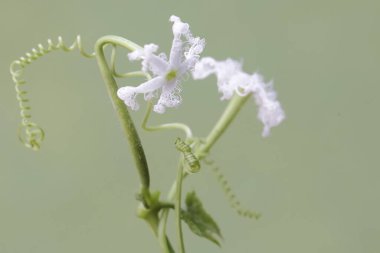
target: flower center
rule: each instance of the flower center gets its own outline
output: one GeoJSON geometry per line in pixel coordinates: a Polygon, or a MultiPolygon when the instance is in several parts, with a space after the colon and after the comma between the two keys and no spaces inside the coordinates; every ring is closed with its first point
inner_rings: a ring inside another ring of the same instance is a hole
{"type": "Polygon", "coordinates": [[[166,74],[166,80],[169,81],[173,80],[175,77],[176,79],[177,73],[175,70],[172,70],[170,71],[166,74]]]}

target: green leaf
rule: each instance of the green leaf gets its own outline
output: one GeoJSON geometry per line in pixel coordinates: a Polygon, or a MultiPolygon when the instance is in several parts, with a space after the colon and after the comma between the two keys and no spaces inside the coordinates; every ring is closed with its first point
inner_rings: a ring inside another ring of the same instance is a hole
{"type": "Polygon", "coordinates": [[[216,238],[219,237],[219,239],[223,239],[219,228],[217,224],[209,214],[205,211],[201,202],[196,195],[194,191],[187,194],[186,199],[186,210],[182,210],[181,215],[182,220],[184,220],[187,224],[192,232],[201,237],[203,237],[211,241],[220,246],[220,241],[216,238]]]}

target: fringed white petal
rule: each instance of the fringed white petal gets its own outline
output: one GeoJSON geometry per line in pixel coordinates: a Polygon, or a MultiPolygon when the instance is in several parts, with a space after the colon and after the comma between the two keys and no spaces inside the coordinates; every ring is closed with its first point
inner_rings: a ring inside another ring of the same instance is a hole
{"type": "Polygon", "coordinates": [[[210,75],[215,73],[216,69],[216,62],[213,58],[209,57],[203,57],[205,58],[201,58],[201,60],[196,63],[194,67],[194,71],[192,73],[193,79],[197,80],[199,79],[203,79],[209,76],[210,75]]]}
{"type": "Polygon", "coordinates": [[[271,128],[279,125],[285,118],[285,114],[279,102],[277,101],[271,101],[270,103],[266,103],[260,106],[259,109],[258,117],[262,122],[264,125],[262,136],[265,137],[269,136],[271,128]]]}
{"type": "Polygon", "coordinates": [[[137,87],[135,87],[135,92],[138,93],[149,93],[154,91],[164,86],[166,82],[164,77],[160,76],[158,76],[146,82],[141,84],[137,87]]]}
{"type": "Polygon", "coordinates": [[[179,75],[183,75],[187,73],[188,72],[192,72],[194,68],[194,67],[198,61],[199,60],[195,57],[194,57],[186,59],[184,62],[183,61],[180,65],[178,69],[178,73],[179,75]]]}
{"type": "Polygon", "coordinates": [[[130,53],[128,53],[128,57],[130,61],[140,60],[145,58],[150,55],[154,53],[158,50],[158,46],[155,44],[152,43],[150,44],[145,45],[143,49],[138,49],[130,53]]]}
{"type": "Polygon", "coordinates": [[[216,64],[215,73],[217,77],[217,81],[218,89],[222,94],[221,100],[229,100],[237,89],[238,82],[233,82],[233,78],[238,74],[242,73],[241,70],[241,63],[237,61],[231,59],[227,59],[227,60],[221,62],[217,62],[216,64]]]}
{"type": "Polygon", "coordinates": [[[251,85],[252,80],[251,76],[244,72],[237,72],[236,74],[232,76],[229,82],[230,87],[234,87],[234,91],[240,96],[244,96],[248,95],[251,91],[250,87],[251,85]]]}
{"type": "Polygon", "coordinates": [[[172,30],[175,37],[184,34],[189,33],[189,25],[187,23],[183,23],[179,17],[172,15],[169,20],[172,22],[173,22],[172,30]]]}
{"type": "Polygon", "coordinates": [[[174,23],[173,24],[172,28],[173,34],[173,40],[171,50],[170,52],[169,63],[171,67],[172,68],[179,65],[181,63],[182,59],[185,56],[183,55],[184,49],[184,43],[181,38],[182,35],[187,35],[190,33],[189,26],[187,23],[183,23],[180,19],[179,17],[172,15],[169,20],[174,23]]]}
{"type": "Polygon", "coordinates": [[[161,95],[157,103],[154,107],[154,111],[161,114],[165,112],[167,106],[169,108],[176,107],[181,103],[182,99],[179,93],[180,93],[180,87],[179,89],[177,82],[173,82],[164,86],[163,86],[161,95]]]}
{"type": "Polygon", "coordinates": [[[199,58],[199,55],[203,52],[205,45],[205,40],[198,37],[195,38],[191,37],[189,39],[188,37],[189,48],[184,54],[186,58],[187,59],[192,58],[194,57],[199,58]]]}
{"type": "Polygon", "coordinates": [[[164,78],[160,77],[156,77],[156,78],[150,80],[144,83],[137,87],[126,86],[126,87],[119,88],[117,92],[118,97],[123,100],[125,104],[133,110],[137,110],[139,109],[139,105],[136,100],[137,93],[138,94],[139,94],[143,93],[146,100],[152,98],[155,90],[156,90],[162,87],[165,83],[165,82],[164,78]]]}
{"type": "Polygon", "coordinates": [[[231,77],[238,73],[242,71],[242,63],[232,59],[227,58],[229,59],[226,60],[221,62],[217,62],[216,67],[216,73],[218,80],[222,83],[220,84],[228,83],[231,77]]]}
{"type": "Polygon", "coordinates": [[[179,38],[174,37],[172,44],[172,45],[169,58],[169,62],[170,68],[174,68],[180,64],[181,63],[184,56],[183,54],[184,50],[184,46],[182,40],[178,37],[179,38]]]}
{"type": "Polygon", "coordinates": [[[284,111],[279,103],[276,98],[276,94],[271,83],[267,84],[261,82],[256,84],[254,91],[254,96],[256,103],[259,107],[258,114],[258,119],[262,122],[264,126],[262,134],[263,138],[269,136],[271,128],[278,125],[285,119],[285,115],[284,111]]]}
{"type": "Polygon", "coordinates": [[[158,76],[163,75],[168,71],[169,65],[163,58],[153,54],[149,56],[145,59],[145,60],[147,67],[153,74],[154,76],[158,76]]]}
{"type": "Polygon", "coordinates": [[[142,71],[147,72],[149,71],[153,73],[154,76],[162,75],[163,73],[167,71],[168,67],[168,63],[161,57],[154,54],[158,49],[158,46],[154,44],[146,44],[143,49],[138,49],[128,54],[128,56],[129,60],[133,61],[138,60],[142,60],[142,71]]]}
{"type": "Polygon", "coordinates": [[[136,49],[138,50],[134,50],[134,51],[127,54],[128,58],[130,61],[134,61],[142,59],[143,54],[144,56],[144,51],[140,49],[136,49]]]}
{"type": "Polygon", "coordinates": [[[199,61],[200,56],[199,54],[203,51],[205,43],[204,39],[200,39],[199,37],[195,38],[192,38],[191,41],[193,42],[188,42],[190,45],[187,51],[184,52],[184,56],[185,56],[183,60],[180,64],[178,69],[179,75],[182,75],[188,72],[193,72],[195,64],[199,61]]]}
{"type": "Polygon", "coordinates": [[[136,96],[135,87],[130,87],[126,86],[128,87],[123,87],[119,89],[118,88],[117,94],[119,98],[123,100],[125,104],[133,110],[137,110],[139,109],[139,105],[136,100],[136,96]]]}
{"type": "Polygon", "coordinates": [[[193,75],[193,79],[203,79],[214,73],[217,78],[218,91],[222,94],[221,100],[230,100],[235,93],[241,96],[246,96],[253,92],[257,104],[259,108],[258,115],[259,120],[264,124],[264,128],[262,134],[265,137],[269,135],[271,128],[280,124],[285,118],[285,114],[280,104],[276,98],[276,94],[273,88],[272,84],[265,84],[262,76],[256,73],[249,75],[242,71],[242,65],[240,62],[230,59],[223,61],[217,61],[210,57],[205,57],[195,64],[193,75]]]}

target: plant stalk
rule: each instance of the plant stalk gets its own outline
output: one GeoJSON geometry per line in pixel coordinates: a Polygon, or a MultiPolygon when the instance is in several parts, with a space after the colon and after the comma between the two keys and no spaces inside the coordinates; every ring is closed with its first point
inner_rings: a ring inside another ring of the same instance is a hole
{"type": "Polygon", "coordinates": [[[96,56],[100,71],[106,84],[107,90],[112,102],[113,106],[117,113],[122,124],[123,129],[129,143],[133,155],[140,179],[142,187],[142,192],[149,192],[150,180],[148,165],[142,145],[136,129],[128,111],[122,100],[117,97],[117,93],[118,87],[111,70],[107,63],[107,61],[104,52],[104,47],[109,44],[121,46],[129,49],[133,51],[142,47],[134,43],[121,37],[115,36],[105,36],[96,41],[95,48],[96,56]]]}
{"type": "Polygon", "coordinates": [[[195,154],[200,160],[204,158],[208,153],[213,146],[219,139],[229,126],[235,118],[243,106],[251,96],[250,94],[243,97],[236,94],[230,101],[228,105],[216,124],[209,134],[204,144],[200,146],[196,151],[195,149],[195,154]]]}

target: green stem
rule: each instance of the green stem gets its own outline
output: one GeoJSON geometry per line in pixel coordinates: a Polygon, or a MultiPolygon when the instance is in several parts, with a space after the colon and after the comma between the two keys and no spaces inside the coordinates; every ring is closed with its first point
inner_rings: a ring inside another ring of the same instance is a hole
{"type": "MultiPolygon", "coordinates": [[[[160,242],[163,247],[165,244],[166,236],[165,238],[166,232],[167,221],[170,209],[169,211],[169,209],[165,209],[162,211],[162,215],[160,221],[159,228],[160,242]]],[[[174,201],[176,197],[178,184],[177,183],[177,179],[172,185],[167,196],[168,201],[174,201]]],[[[183,176],[182,181],[188,174],[185,172],[183,172],[183,176]]],[[[183,166],[183,159],[179,159],[182,164],[181,166],[183,166]]],[[[167,253],[166,251],[163,252],[167,253]]]]}
{"type": "MultiPolygon", "coordinates": [[[[161,247],[162,248],[164,253],[169,253],[168,249],[166,246],[166,240],[167,242],[166,233],[167,222],[170,209],[165,209],[162,211],[162,215],[160,219],[159,230],[159,239],[161,247]]],[[[170,201],[174,198],[176,191],[177,183],[176,185],[176,181],[172,186],[169,192],[168,197],[167,199],[170,201]]]]}
{"type": "Polygon", "coordinates": [[[161,216],[159,225],[158,230],[158,237],[160,244],[161,247],[164,253],[174,253],[174,251],[166,235],[166,230],[167,222],[169,211],[169,209],[164,209],[162,212],[162,216],[161,216]]]}
{"type": "Polygon", "coordinates": [[[251,95],[248,95],[243,97],[235,94],[229,103],[227,107],[218,121],[206,139],[204,144],[200,148],[195,151],[196,156],[200,159],[203,159],[208,153],[212,147],[222,135],[231,123],[234,120],[238,113],[251,95]]]}
{"type": "Polygon", "coordinates": [[[116,111],[122,124],[125,135],[126,134],[135,162],[140,177],[140,181],[142,185],[142,191],[148,192],[150,181],[149,172],[145,154],[136,129],[128,111],[122,100],[117,97],[117,93],[118,87],[114,78],[111,70],[107,63],[107,61],[104,52],[104,47],[109,44],[121,46],[129,49],[133,51],[142,47],[134,43],[121,37],[115,36],[104,36],[97,41],[95,45],[96,57],[102,76],[106,84],[109,95],[112,101],[114,108],[116,111]]]}
{"type": "Polygon", "coordinates": [[[156,126],[147,126],[147,123],[150,117],[153,107],[153,103],[150,101],[149,100],[146,113],[142,123],[142,128],[147,131],[154,131],[166,129],[178,129],[184,131],[186,136],[186,139],[191,138],[192,138],[192,133],[191,129],[187,125],[180,123],[171,123],[163,124],[156,126]]]}
{"type": "MultiPolygon", "coordinates": [[[[104,47],[108,45],[121,46],[133,51],[142,48],[134,43],[121,37],[115,36],[104,36],[97,41],[95,47],[96,55],[99,67],[103,78],[106,84],[108,93],[121,122],[125,133],[129,142],[138,172],[142,186],[141,193],[144,198],[150,199],[149,187],[150,183],[149,171],[144,151],[142,146],[136,129],[127,109],[122,100],[117,97],[117,93],[118,87],[114,78],[112,66],[110,68],[107,62],[104,52],[104,47]]],[[[150,213],[145,219],[151,227],[155,235],[158,236],[159,228],[159,219],[156,213],[150,213]]],[[[165,250],[165,252],[174,253],[174,251],[165,233],[163,236],[165,241],[162,246],[165,250]]],[[[139,72],[131,72],[121,76],[123,77],[130,76],[141,76],[145,74],[139,72]]],[[[164,209],[165,212],[168,209],[164,209]]]]}
{"type": "Polygon", "coordinates": [[[183,159],[180,159],[180,163],[179,164],[177,177],[176,184],[176,192],[175,209],[176,221],[177,229],[177,233],[179,244],[179,252],[181,253],[185,253],[185,249],[184,244],[182,227],[181,214],[181,204],[182,186],[183,176],[184,178],[183,171],[183,159]]]}
{"type": "MultiPolygon", "coordinates": [[[[166,221],[163,223],[162,222],[164,215],[160,219],[158,215],[158,211],[156,207],[150,209],[146,209],[141,202],[141,204],[137,213],[139,217],[145,220],[149,225],[157,238],[164,253],[174,253],[173,247],[172,246],[169,240],[166,235],[166,221]],[[163,224],[165,226],[164,228],[162,228],[163,224]]],[[[165,203],[161,204],[160,202],[160,209],[163,208],[163,214],[168,213],[168,208],[174,208],[174,205],[170,203],[165,203]]],[[[167,214],[166,216],[165,220],[166,218],[167,220],[167,214]]]]}
{"type": "Polygon", "coordinates": [[[159,219],[157,215],[157,213],[151,213],[145,217],[144,218],[144,219],[150,226],[156,237],[158,236],[158,231],[159,219]]]}

